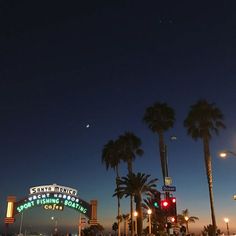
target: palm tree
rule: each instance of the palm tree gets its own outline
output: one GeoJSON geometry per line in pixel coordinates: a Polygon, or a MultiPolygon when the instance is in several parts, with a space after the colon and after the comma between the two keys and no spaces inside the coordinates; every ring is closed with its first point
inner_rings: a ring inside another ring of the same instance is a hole
{"type": "Polygon", "coordinates": [[[138,212],[137,221],[137,230],[138,236],[142,236],[141,235],[143,228],[143,221],[142,200],[142,195],[145,194],[147,195],[149,192],[153,191],[156,186],[155,181],[156,183],[157,179],[153,179],[149,181],[147,180],[150,176],[143,173],[139,173],[135,174],[133,173],[128,173],[127,177],[123,177],[117,182],[119,183],[114,195],[121,194],[121,197],[125,196],[126,197],[130,196],[134,196],[135,201],[136,205],[136,211],[138,212]]]}
{"type": "MultiPolygon", "coordinates": [[[[213,226],[210,224],[206,226],[204,226],[202,233],[203,236],[213,236],[214,230],[213,226]]],[[[219,229],[217,229],[217,235],[221,235],[224,233],[219,229]]]]}
{"type": "Polygon", "coordinates": [[[96,225],[91,225],[91,226],[86,228],[82,230],[82,235],[85,236],[90,236],[103,235],[104,233],[104,227],[102,225],[98,224],[96,225]]]}
{"type": "MultiPolygon", "coordinates": [[[[102,163],[105,163],[107,171],[110,167],[111,168],[116,172],[116,186],[119,179],[119,173],[118,169],[120,162],[120,157],[119,152],[120,154],[118,143],[117,141],[110,140],[104,147],[102,153],[102,163]]],[[[117,218],[118,224],[118,236],[120,236],[120,217],[121,213],[120,206],[120,197],[118,193],[117,197],[118,205],[118,214],[117,218]]]]}
{"type": "MultiPolygon", "coordinates": [[[[132,165],[134,160],[135,160],[136,156],[140,156],[143,155],[143,151],[140,146],[142,145],[141,139],[131,132],[126,132],[122,135],[120,135],[117,141],[119,148],[120,152],[120,156],[119,156],[123,161],[127,163],[128,172],[129,174],[133,173],[133,169],[132,165]]],[[[130,195],[130,208],[131,222],[133,222],[133,197],[134,196],[130,195]]],[[[133,224],[131,224],[131,236],[135,235],[134,234],[134,231],[133,224]]]]}
{"type": "Polygon", "coordinates": [[[177,217],[178,221],[181,225],[185,224],[186,226],[187,234],[189,234],[189,229],[188,224],[191,223],[195,223],[196,220],[199,220],[199,218],[195,216],[189,216],[189,212],[188,209],[186,209],[182,211],[182,214],[179,214],[177,217]]]}
{"type": "Polygon", "coordinates": [[[115,234],[118,229],[119,228],[117,222],[114,222],[112,226],[112,230],[115,231],[115,234]]]}
{"type": "Polygon", "coordinates": [[[141,156],[143,155],[143,151],[140,146],[141,146],[142,143],[140,138],[137,137],[134,133],[130,132],[125,132],[124,134],[119,136],[118,141],[117,141],[119,146],[121,158],[123,161],[127,163],[128,171],[128,173],[132,173],[133,171],[133,169],[132,164],[136,157],[137,156],[141,156]]]}
{"type": "Polygon", "coordinates": [[[174,110],[165,103],[161,103],[157,102],[152,106],[148,107],[145,112],[143,119],[144,121],[152,131],[153,132],[158,134],[159,138],[159,147],[161,166],[163,179],[164,185],[165,183],[165,179],[168,175],[168,171],[166,159],[166,146],[164,142],[164,132],[173,127],[175,120],[175,114],[174,110]]]}
{"type": "Polygon", "coordinates": [[[213,133],[218,134],[220,129],[225,127],[223,120],[223,115],[221,111],[216,107],[214,103],[209,103],[205,100],[199,100],[196,104],[192,105],[187,117],[184,122],[184,126],[187,128],[187,132],[194,140],[201,139],[203,140],[204,159],[208,185],[211,213],[212,223],[214,231],[214,235],[216,235],[216,222],[214,209],[213,190],[212,168],[210,152],[210,141],[213,133]]]}

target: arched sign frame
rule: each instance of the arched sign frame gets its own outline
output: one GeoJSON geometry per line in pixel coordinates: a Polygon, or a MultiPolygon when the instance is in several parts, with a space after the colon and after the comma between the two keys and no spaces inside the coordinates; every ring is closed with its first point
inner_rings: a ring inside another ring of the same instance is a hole
{"type": "Polygon", "coordinates": [[[33,187],[30,188],[29,195],[17,201],[15,196],[8,196],[7,201],[7,210],[5,220],[5,224],[13,224],[15,221],[15,216],[20,213],[26,210],[39,206],[51,206],[47,209],[62,209],[65,207],[67,207],[85,215],[89,220],[90,225],[97,225],[97,200],[91,200],[89,203],[77,196],[77,190],[72,188],[54,184],[51,185],[45,185],[33,187]]]}

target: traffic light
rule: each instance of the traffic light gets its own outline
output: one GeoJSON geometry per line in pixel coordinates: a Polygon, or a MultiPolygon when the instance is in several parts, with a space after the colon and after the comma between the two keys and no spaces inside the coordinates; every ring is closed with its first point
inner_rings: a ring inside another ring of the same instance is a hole
{"type": "Polygon", "coordinates": [[[176,218],[177,213],[176,210],[176,198],[174,197],[171,197],[161,200],[161,208],[164,214],[168,217],[172,217],[176,218]]]}
{"type": "Polygon", "coordinates": [[[156,208],[159,208],[159,204],[155,199],[153,202],[153,206],[156,208]]]}
{"type": "Polygon", "coordinates": [[[154,208],[160,208],[161,197],[161,193],[159,191],[155,191],[154,193],[153,191],[152,204],[154,208]]]}
{"type": "Polygon", "coordinates": [[[176,198],[175,197],[172,197],[168,200],[170,200],[169,203],[170,201],[169,213],[168,211],[169,216],[176,217],[177,213],[176,206],[176,198]]]}
{"type": "Polygon", "coordinates": [[[169,208],[169,204],[170,206],[168,199],[163,199],[165,200],[161,200],[161,209],[165,211],[167,211],[169,208]]]}

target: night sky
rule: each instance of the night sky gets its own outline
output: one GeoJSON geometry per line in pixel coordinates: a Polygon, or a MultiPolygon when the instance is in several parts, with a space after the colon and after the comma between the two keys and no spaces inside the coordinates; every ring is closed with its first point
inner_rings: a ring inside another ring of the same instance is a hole
{"type": "MultiPolygon", "coordinates": [[[[147,127],[142,120],[146,108],[156,102],[165,102],[175,109],[176,117],[175,127],[164,135],[168,148],[169,171],[177,190],[175,194],[179,213],[188,207],[190,215],[200,217],[199,222],[190,225],[190,229],[199,228],[211,223],[208,190],[203,158],[203,146],[201,141],[196,142],[187,136],[183,123],[192,104],[203,98],[215,103],[223,112],[227,129],[212,139],[211,150],[213,165],[215,205],[217,224],[222,231],[226,231],[223,219],[226,215],[230,220],[230,230],[236,220],[236,201],[231,197],[236,194],[235,181],[236,158],[220,159],[217,154],[221,149],[236,150],[236,114],[235,110],[236,92],[236,28],[235,1],[196,2],[188,1],[35,1],[6,1],[0,1],[0,155],[1,159],[0,182],[0,218],[3,226],[7,195],[16,195],[18,199],[27,195],[30,187],[40,185],[56,183],[78,189],[79,195],[85,200],[97,199],[99,204],[98,215],[101,224],[110,229],[116,215],[116,198],[112,197],[115,186],[113,170],[107,171],[101,163],[101,154],[103,146],[111,139],[115,139],[126,131],[131,131],[141,138],[144,155],[135,161],[133,170],[151,174],[151,178],[159,178],[158,189],[161,189],[162,184],[157,137],[147,127]],[[177,135],[177,140],[171,142],[170,135],[177,135]]],[[[62,213],[47,212],[35,208],[25,212],[23,228],[29,230],[45,225],[50,226],[50,216],[57,214],[59,224],[66,225],[70,229],[75,228],[78,215],[69,209],[62,213]]],[[[129,213],[128,200],[122,200],[122,213],[129,213]]],[[[120,169],[123,176],[127,174],[126,164],[121,164],[120,169]]],[[[15,225],[19,225],[18,217],[15,225]]]]}

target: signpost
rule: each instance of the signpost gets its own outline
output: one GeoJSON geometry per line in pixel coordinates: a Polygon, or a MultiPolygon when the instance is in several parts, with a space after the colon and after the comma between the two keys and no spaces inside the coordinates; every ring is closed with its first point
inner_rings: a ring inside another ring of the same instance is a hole
{"type": "Polygon", "coordinates": [[[163,187],[162,185],[162,190],[166,192],[175,192],[176,190],[176,186],[168,186],[164,185],[163,187]]]}
{"type": "Polygon", "coordinates": [[[165,186],[169,186],[172,185],[172,178],[170,177],[165,177],[165,186]]]}

